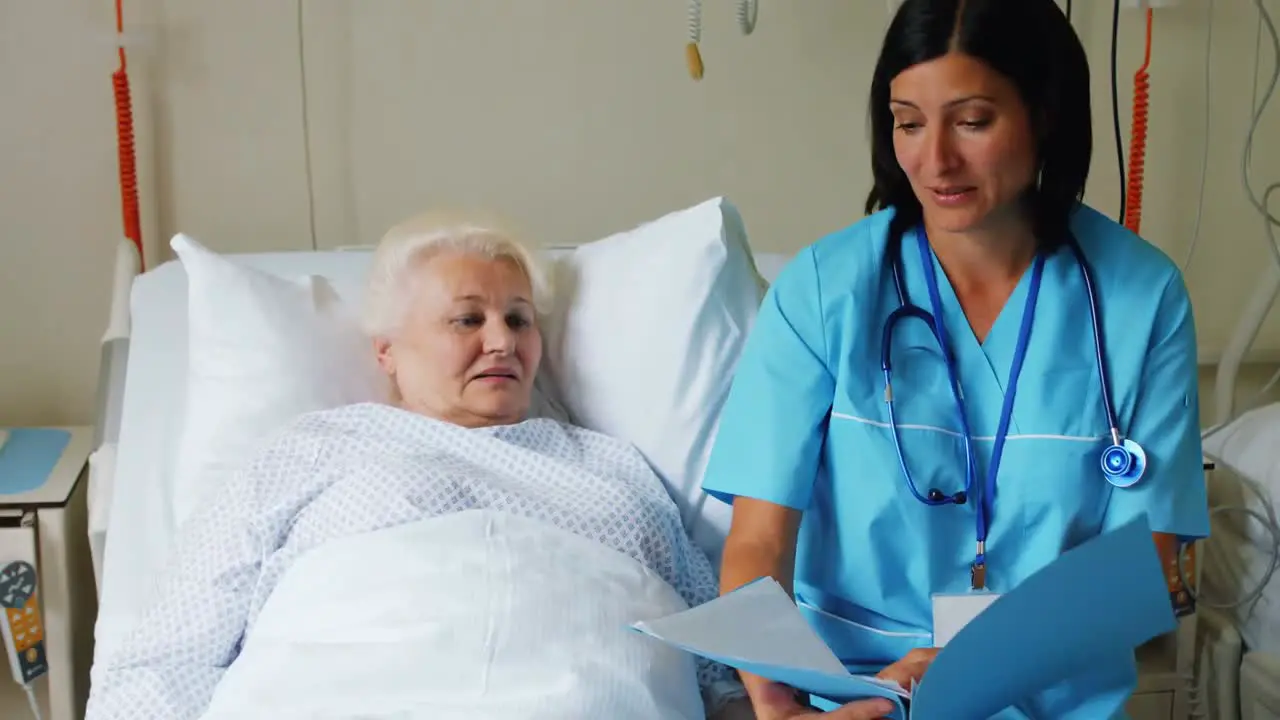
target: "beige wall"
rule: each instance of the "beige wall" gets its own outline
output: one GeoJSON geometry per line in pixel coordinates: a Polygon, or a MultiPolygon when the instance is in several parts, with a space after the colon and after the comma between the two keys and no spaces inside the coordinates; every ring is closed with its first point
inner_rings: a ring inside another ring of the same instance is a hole
{"type": "MultiPolygon", "coordinates": [[[[222,250],[298,249],[373,242],[388,224],[431,203],[496,204],[544,243],[579,243],[715,194],[727,194],[741,206],[757,249],[791,251],[857,218],[868,181],[864,99],[887,10],[880,0],[761,0],[760,25],[751,38],[737,35],[731,2],[706,2],[703,51],[708,75],[698,84],[684,74],[684,3],[484,0],[256,0],[130,0],[129,29],[141,42],[132,59],[149,261],[168,256],[162,242],[181,229],[222,250]]],[[[89,420],[108,290],[110,250],[119,228],[110,74],[113,68],[111,3],[101,0],[0,0],[0,425],[89,420]]],[[[1239,166],[1250,93],[1256,17],[1243,2],[1217,2],[1213,58],[1211,155],[1202,236],[1189,276],[1205,355],[1217,353],[1266,253],[1258,219],[1241,193],[1239,166]]],[[[1185,256],[1195,218],[1203,127],[1204,0],[1183,0],[1179,7],[1158,11],[1144,234],[1180,260],[1185,256]]],[[[1108,3],[1077,2],[1077,24],[1095,63],[1096,155],[1087,200],[1112,215],[1119,205],[1110,113],[1108,3]]],[[[1280,180],[1280,110],[1271,110],[1255,152],[1256,184],[1280,180]]],[[[1122,25],[1122,121],[1127,128],[1129,86],[1141,54],[1139,14],[1128,11],[1122,25]]],[[[1280,325],[1270,324],[1262,346],[1280,353],[1280,325]]],[[[1268,0],[1279,21],[1280,2],[1268,0]]]]}

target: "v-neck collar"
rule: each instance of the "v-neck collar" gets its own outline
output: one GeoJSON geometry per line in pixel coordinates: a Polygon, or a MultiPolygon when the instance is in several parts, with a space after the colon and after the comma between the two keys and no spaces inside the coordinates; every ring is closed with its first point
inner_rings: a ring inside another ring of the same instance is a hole
{"type": "Polygon", "coordinates": [[[931,249],[930,255],[942,300],[944,319],[947,331],[957,354],[979,354],[986,362],[988,371],[1002,392],[1006,386],[1011,365],[1026,304],[1033,264],[1028,265],[1001,309],[983,341],[979,342],[971,327],[952,284],[943,269],[936,255],[931,249]]]}
{"type": "MultiPolygon", "coordinates": [[[[984,398],[984,402],[966,402],[971,426],[977,434],[993,434],[999,419],[1000,405],[1007,387],[1034,267],[1034,261],[1025,269],[990,328],[984,341],[980,343],[969,324],[954,288],[942,267],[934,249],[930,245],[928,254],[937,283],[947,336],[960,371],[962,389],[967,397],[984,398]]],[[[1010,432],[1017,432],[1016,410],[1010,424],[1010,432]]],[[[1024,367],[1023,376],[1028,374],[1024,367]]]]}

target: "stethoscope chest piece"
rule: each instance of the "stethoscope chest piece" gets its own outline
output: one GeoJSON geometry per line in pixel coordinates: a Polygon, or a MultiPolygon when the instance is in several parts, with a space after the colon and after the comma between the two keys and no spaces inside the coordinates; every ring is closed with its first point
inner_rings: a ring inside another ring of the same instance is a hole
{"type": "Polygon", "coordinates": [[[1102,470],[1108,482],[1117,487],[1124,488],[1134,485],[1141,479],[1145,472],[1147,465],[1147,458],[1144,450],[1138,443],[1126,438],[1118,444],[1114,443],[1107,447],[1102,454],[1101,461],[1102,470]]]}

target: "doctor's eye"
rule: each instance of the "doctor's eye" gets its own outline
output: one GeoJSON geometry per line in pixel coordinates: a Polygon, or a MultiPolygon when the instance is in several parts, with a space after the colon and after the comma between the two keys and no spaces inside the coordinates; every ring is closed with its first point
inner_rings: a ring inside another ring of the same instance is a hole
{"type": "Polygon", "coordinates": [[[976,119],[972,119],[962,121],[958,124],[968,130],[978,130],[986,128],[991,124],[991,120],[988,118],[980,118],[976,119]]]}
{"type": "Polygon", "coordinates": [[[895,125],[895,129],[900,131],[905,134],[911,134],[919,128],[919,124],[910,122],[897,122],[895,125]]]}

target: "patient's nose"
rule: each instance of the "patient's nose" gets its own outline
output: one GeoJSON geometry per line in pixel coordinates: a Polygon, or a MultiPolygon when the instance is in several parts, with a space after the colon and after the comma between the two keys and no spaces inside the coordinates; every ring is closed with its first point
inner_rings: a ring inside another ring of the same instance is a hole
{"type": "Polygon", "coordinates": [[[484,338],[485,351],[489,353],[506,354],[512,353],[516,345],[516,331],[508,326],[505,322],[488,322],[485,327],[484,338]]]}

